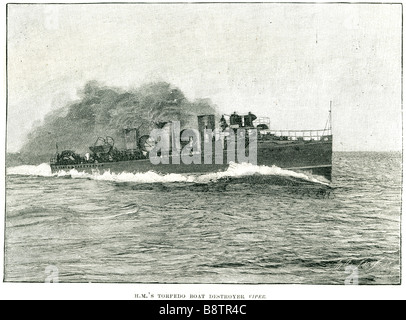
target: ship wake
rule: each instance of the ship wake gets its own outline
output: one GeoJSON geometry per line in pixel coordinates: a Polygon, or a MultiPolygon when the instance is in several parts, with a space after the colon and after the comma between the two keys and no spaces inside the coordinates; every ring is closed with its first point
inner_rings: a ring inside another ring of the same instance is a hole
{"type": "Polygon", "coordinates": [[[276,166],[258,166],[247,163],[239,164],[231,163],[226,171],[201,174],[160,174],[153,171],[149,171],[144,173],[130,173],[126,172],[118,173],[105,172],[102,174],[95,172],[91,174],[77,171],[75,168],[68,171],[61,171],[57,173],[52,173],[51,168],[48,164],[44,163],[38,166],[28,165],[7,168],[7,175],[23,175],[45,177],[54,177],[80,179],[88,179],[101,181],[105,181],[133,183],[174,183],[178,182],[183,183],[197,183],[204,184],[223,181],[233,182],[242,180],[255,183],[268,182],[278,182],[278,184],[295,183],[295,184],[306,183],[319,184],[328,186],[331,183],[323,177],[316,176],[306,173],[300,173],[280,168],[276,166]]]}
{"type": "Polygon", "coordinates": [[[9,175],[18,175],[33,176],[48,177],[53,176],[52,171],[50,165],[46,163],[42,163],[42,164],[35,166],[37,165],[24,165],[6,168],[6,174],[9,175]]]}

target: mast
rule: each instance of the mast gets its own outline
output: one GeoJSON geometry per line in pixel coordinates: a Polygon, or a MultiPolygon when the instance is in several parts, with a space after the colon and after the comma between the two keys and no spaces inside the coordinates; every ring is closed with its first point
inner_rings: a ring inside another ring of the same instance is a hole
{"type": "Polygon", "coordinates": [[[330,104],[328,120],[327,118],[323,132],[323,134],[324,136],[327,130],[327,134],[332,135],[332,102],[330,99],[330,104]]]}
{"type": "Polygon", "coordinates": [[[332,102],[330,99],[330,106],[329,113],[329,117],[330,129],[329,127],[330,131],[330,134],[332,134],[332,102]]]}

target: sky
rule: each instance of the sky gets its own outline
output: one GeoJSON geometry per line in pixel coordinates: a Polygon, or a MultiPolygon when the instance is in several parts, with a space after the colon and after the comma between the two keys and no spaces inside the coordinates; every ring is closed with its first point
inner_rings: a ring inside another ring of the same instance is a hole
{"type": "Polygon", "coordinates": [[[7,58],[8,62],[7,149],[9,153],[18,151],[32,127],[44,118],[47,113],[77,99],[77,90],[90,80],[96,80],[105,85],[132,88],[151,81],[167,81],[181,89],[188,99],[209,98],[215,103],[221,113],[246,112],[250,111],[257,115],[271,117],[271,129],[324,129],[332,100],[333,151],[396,151],[402,148],[401,81],[401,6],[397,4],[248,4],[170,4],[8,5],[7,58]]]}

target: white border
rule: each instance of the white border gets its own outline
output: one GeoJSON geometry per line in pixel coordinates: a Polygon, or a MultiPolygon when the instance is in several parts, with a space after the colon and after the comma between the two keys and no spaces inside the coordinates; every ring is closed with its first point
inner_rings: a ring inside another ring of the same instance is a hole
{"type": "MultiPolygon", "coordinates": [[[[104,300],[108,299],[135,300],[135,294],[149,293],[172,294],[226,294],[244,294],[247,299],[249,294],[259,294],[265,295],[267,300],[308,299],[326,300],[335,299],[351,299],[355,300],[362,299],[401,299],[405,297],[405,285],[397,286],[325,286],[299,285],[176,285],[154,284],[150,285],[142,284],[37,284],[3,283],[4,241],[4,207],[5,201],[4,196],[5,170],[4,161],[5,155],[2,150],[0,161],[0,175],[1,179],[0,190],[0,248],[0,267],[1,271],[0,292],[0,299],[21,300],[41,299],[45,300],[76,299],[86,300],[91,299],[104,300]]],[[[6,56],[5,44],[6,40],[6,4],[1,5],[1,39],[2,45],[1,56],[2,60],[1,67],[1,81],[2,85],[1,96],[1,109],[4,115],[0,121],[0,149],[5,151],[5,123],[6,103],[5,99],[6,85],[6,70],[5,66],[6,56]]],[[[116,1],[85,1],[66,0],[65,2],[77,3],[108,2],[118,2],[116,1]]],[[[41,1],[41,3],[60,3],[64,1],[41,1]]],[[[36,1],[17,1],[14,3],[32,3],[36,1]]],[[[326,1],[298,1],[293,2],[315,2],[322,3],[326,1]]],[[[186,1],[165,1],[161,0],[155,2],[184,2],[186,1]]],[[[212,2],[207,0],[193,1],[186,2],[212,2]]],[[[404,234],[405,226],[402,222],[402,233],[404,234]]],[[[256,1],[233,1],[231,2],[254,2],[256,1]]],[[[401,276],[404,282],[404,276],[403,267],[401,276]]],[[[404,267],[404,255],[402,255],[402,264],[404,267]]],[[[406,198],[403,190],[402,199],[406,198]]],[[[147,0],[141,1],[142,2],[154,2],[147,0]]],[[[373,2],[371,1],[355,1],[359,2],[373,2]]],[[[405,53],[404,42],[402,47],[405,53]]],[[[405,149],[405,140],[402,145],[405,149]]],[[[405,173],[402,180],[405,181],[405,173]]],[[[288,1],[276,1],[280,2],[290,2],[288,1]]]]}

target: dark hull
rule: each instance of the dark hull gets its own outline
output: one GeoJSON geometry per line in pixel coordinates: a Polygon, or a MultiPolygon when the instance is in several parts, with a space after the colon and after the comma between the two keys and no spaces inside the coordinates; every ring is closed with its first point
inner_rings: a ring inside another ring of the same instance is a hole
{"type": "Polygon", "coordinates": [[[258,165],[263,165],[270,166],[274,165],[286,169],[298,172],[308,172],[314,175],[322,176],[331,181],[332,179],[332,138],[330,137],[328,141],[320,141],[304,143],[294,143],[286,145],[277,145],[270,143],[259,144],[258,155],[258,165]]]}
{"type": "MultiPolygon", "coordinates": [[[[332,140],[330,136],[328,141],[296,142],[289,142],[279,143],[264,141],[258,143],[257,160],[258,165],[272,166],[274,165],[284,169],[288,169],[297,172],[312,173],[310,174],[321,176],[331,181],[332,177],[332,140]]],[[[202,159],[202,164],[161,164],[155,165],[151,163],[149,159],[112,162],[75,164],[65,165],[51,164],[52,172],[64,171],[75,169],[80,172],[86,172],[91,173],[97,169],[101,174],[106,171],[113,173],[119,173],[123,172],[138,173],[153,171],[164,174],[172,173],[203,174],[203,173],[224,171],[228,169],[227,156],[225,152],[224,157],[224,164],[204,164],[202,159]]]]}

